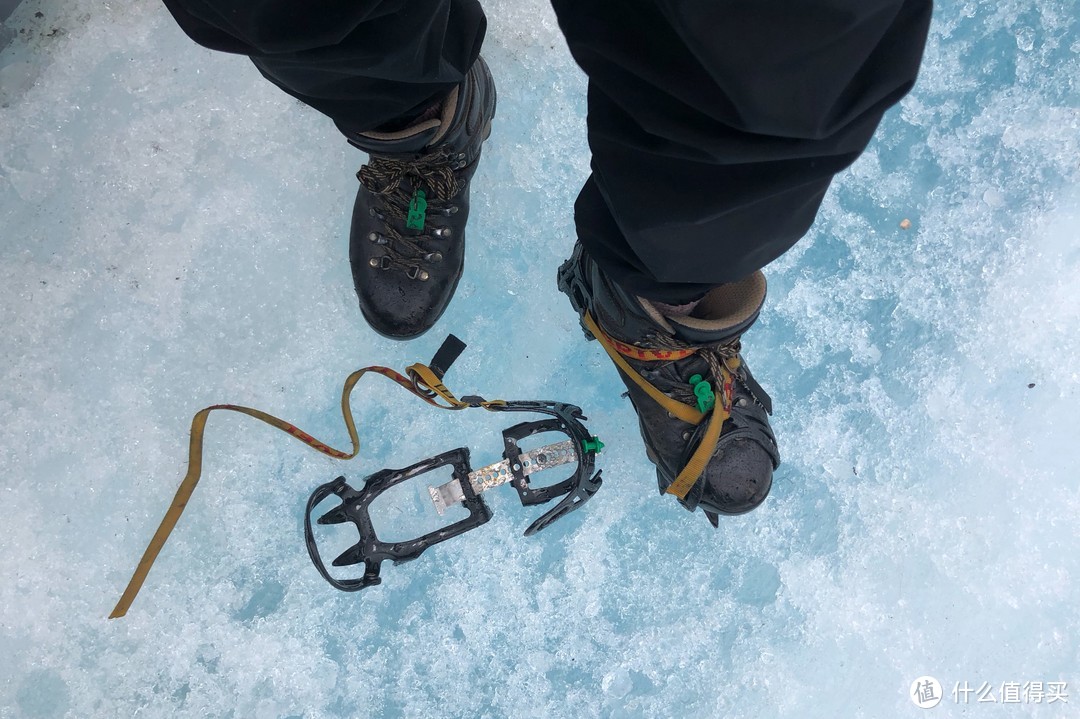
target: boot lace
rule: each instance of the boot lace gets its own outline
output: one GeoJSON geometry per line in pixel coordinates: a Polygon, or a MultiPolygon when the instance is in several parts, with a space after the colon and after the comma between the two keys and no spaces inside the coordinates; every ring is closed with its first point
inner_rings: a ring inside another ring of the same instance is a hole
{"type": "Polygon", "coordinates": [[[386,270],[392,268],[405,272],[411,279],[428,280],[425,262],[437,263],[442,261],[442,253],[426,244],[435,239],[442,239],[449,236],[449,228],[431,227],[426,220],[422,231],[407,230],[406,221],[415,190],[426,187],[426,217],[454,215],[459,208],[450,202],[461,191],[461,184],[455,171],[462,168],[463,154],[454,154],[444,149],[430,154],[407,158],[384,156],[371,156],[369,163],[360,168],[356,176],[363,186],[382,200],[382,209],[373,206],[369,212],[384,223],[383,233],[371,233],[367,239],[384,247],[385,255],[371,260],[371,266],[386,270]]]}
{"type": "MultiPolygon", "coordinates": [[[[741,340],[739,336],[727,341],[710,345],[695,345],[682,341],[671,335],[658,333],[648,338],[661,349],[680,350],[696,349],[696,356],[702,358],[709,367],[708,373],[714,383],[718,384],[718,396],[722,396],[725,408],[731,409],[735,402],[734,398],[721,388],[725,387],[724,376],[731,376],[755,402],[764,407],[765,405],[745,382],[741,367],[741,340]]],[[[671,388],[671,397],[685,404],[693,405],[697,399],[689,384],[678,384],[671,388]]]]}

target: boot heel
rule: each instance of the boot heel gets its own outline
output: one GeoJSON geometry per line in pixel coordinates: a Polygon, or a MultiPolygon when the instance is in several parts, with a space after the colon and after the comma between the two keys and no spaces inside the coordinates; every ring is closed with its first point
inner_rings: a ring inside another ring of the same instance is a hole
{"type": "Polygon", "coordinates": [[[574,255],[560,266],[557,275],[557,286],[560,291],[567,295],[574,309],[579,314],[579,325],[588,342],[596,339],[592,332],[586,327],[583,320],[587,305],[588,294],[575,270],[578,265],[578,255],[579,251],[576,246],[574,255]]]}

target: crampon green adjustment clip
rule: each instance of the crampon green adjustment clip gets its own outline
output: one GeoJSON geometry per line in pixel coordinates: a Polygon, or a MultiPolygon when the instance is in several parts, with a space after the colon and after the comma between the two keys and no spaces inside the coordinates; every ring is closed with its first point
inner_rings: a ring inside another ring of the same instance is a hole
{"type": "Polygon", "coordinates": [[[695,374],[689,378],[689,383],[693,389],[694,394],[697,400],[697,408],[699,412],[705,413],[711,410],[715,404],[715,395],[709,382],[705,381],[700,374],[695,374]]]}
{"type": "Polygon", "coordinates": [[[599,454],[605,445],[598,437],[592,436],[582,441],[582,447],[585,452],[591,452],[599,454]]]}
{"type": "Polygon", "coordinates": [[[411,199],[406,220],[406,227],[410,229],[419,230],[423,230],[425,222],[427,205],[425,191],[417,189],[414,193],[411,199]]]}

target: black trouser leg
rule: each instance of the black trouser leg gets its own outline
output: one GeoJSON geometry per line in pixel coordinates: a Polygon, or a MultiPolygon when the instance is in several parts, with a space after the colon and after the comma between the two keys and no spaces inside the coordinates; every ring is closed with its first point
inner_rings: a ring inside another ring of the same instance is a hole
{"type": "Polygon", "coordinates": [[[183,30],[198,43],[213,49],[249,55],[265,77],[293,96],[331,117],[346,135],[372,129],[425,107],[460,84],[479,53],[487,23],[478,0],[404,0],[306,3],[293,0],[163,0],[183,30]]]}
{"type": "MultiPolygon", "coordinates": [[[[910,89],[918,72],[932,0],[621,0],[552,0],[573,55],[590,77],[588,128],[594,168],[575,205],[578,237],[611,278],[631,291],[654,299],[680,302],[756,271],[788,249],[808,230],[833,175],[852,163],[864,149],[884,112],[910,89]]],[[[311,6],[292,0],[164,0],[182,28],[198,42],[214,49],[248,54],[267,77],[289,93],[333,118],[347,135],[371,129],[422,108],[458,85],[478,54],[486,26],[476,0],[405,0],[311,6]]]]}
{"type": "Polygon", "coordinates": [[[623,0],[617,3],[585,0],[552,0],[571,51],[589,77],[588,123],[593,173],[576,202],[576,222],[580,241],[610,277],[637,295],[677,303],[700,295],[711,287],[747,276],[785,252],[809,229],[833,175],[852,163],[864,149],[884,113],[912,87],[920,62],[931,11],[931,0],[623,0]]]}

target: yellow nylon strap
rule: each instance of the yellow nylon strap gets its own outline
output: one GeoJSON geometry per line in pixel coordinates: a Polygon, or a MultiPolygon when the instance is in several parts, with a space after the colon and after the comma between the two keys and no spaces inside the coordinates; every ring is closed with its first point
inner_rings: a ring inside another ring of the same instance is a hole
{"type": "MultiPolygon", "coordinates": [[[[724,423],[730,416],[730,399],[733,391],[732,378],[726,366],[723,371],[723,383],[718,402],[711,411],[709,424],[700,443],[688,462],[665,492],[683,500],[704,471],[714,452],[724,423]]],[[[706,416],[694,408],[672,399],[658,390],[631,367],[616,349],[610,337],[600,329],[590,313],[586,312],[583,318],[586,326],[620,369],[662,407],[683,421],[697,426],[706,416]]]]}
{"type": "MultiPolygon", "coordinates": [[[[709,423],[700,443],[688,462],[679,473],[675,480],[664,492],[674,495],[683,500],[704,471],[712,457],[722,431],[723,425],[731,414],[731,400],[734,389],[734,379],[727,365],[721,368],[722,376],[722,384],[718,398],[718,402],[714,405],[709,423]]],[[[729,360],[734,363],[734,369],[738,369],[739,359],[729,360]]]]}
{"type": "Polygon", "coordinates": [[[449,409],[462,409],[470,406],[460,401],[444,386],[439,378],[430,367],[420,363],[416,363],[407,368],[407,374],[417,380],[429,389],[436,395],[446,401],[448,405],[440,405],[429,398],[430,403],[449,409]]]}
{"type": "Polygon", "coordinates": [[[586,312],[583,319],[586,326],[596,338],[615,364],[658,404],[680,420],[693,425],[699,424],[706,416],[695,408],[673,399],[662,393],[646,380],[630,366],[612,344],[609,337],[600,329],[590,313],[586,312]]]}
{"type": "MultiPolygon", "coordinates": [[[[235,405],[215,405],[202,409],[193,417],[190,434],[188,469],[163,519],[146,549],[122,596],[109,616],[110,619],[124,617],[140,590],[152,566],[180,517],[201,477],[204,429],[210,412],[214,410],[227,410],[245,414],[280,429],[316,450],[333,458],[345,460],[354,458],[359,453],[359,440],[350,404],[352,390],[363,375],[370,372],[385,376],[431,405],[446,409],[459,409],[469,406],[456,399],[427,366],[415,363],[408,371],[418,376],[435,394],[449,402],[449,406],[441,404],[417,388],[412,381],[393,370],[382,366],[371,366],[352,372],[344,383],[341,400],[341,410],[352,446],[350,453],[334,449],[291,424],[259,410],[235,405]]],[[[484,404],[500,404],[499,399],[484,404]]]]}
{"type": "Polygon", "coordinates": [[[687,463],[679,473],[674,482],[664,492],[671,494],[683,500],[704,471],[714,452],[724,423],[727,417],[714,414],[699,445],[687,463]]]}

